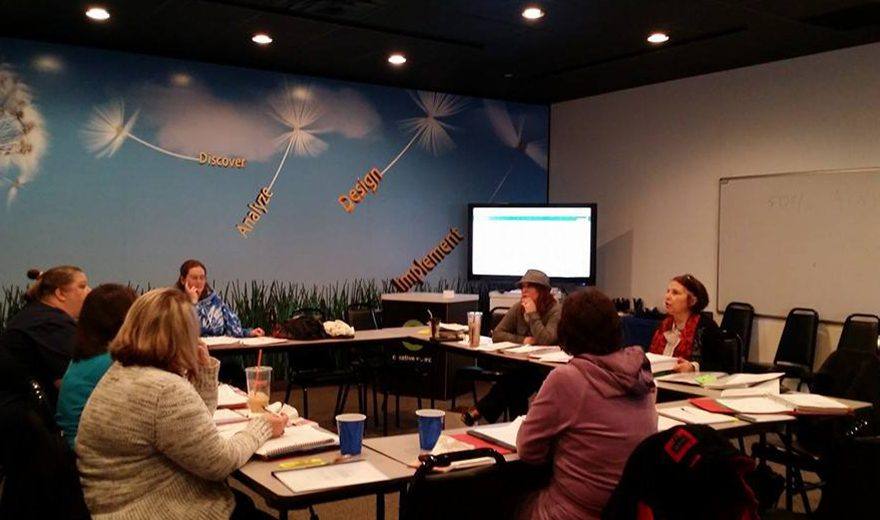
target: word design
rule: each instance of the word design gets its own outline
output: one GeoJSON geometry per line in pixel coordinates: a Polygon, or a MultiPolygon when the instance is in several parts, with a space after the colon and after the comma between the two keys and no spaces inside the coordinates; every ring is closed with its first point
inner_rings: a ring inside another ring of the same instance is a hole
{"type": "Polygon", "coordinates": [[[372,168],[365,176],[363,180],[358,178],[352,189],[348,192],[347,196],[343,194],[338,197],[338,201],[346,212],[352,213],[357,205],[371,192],[375,194],[384,175],[376,168],[372,168]]]}

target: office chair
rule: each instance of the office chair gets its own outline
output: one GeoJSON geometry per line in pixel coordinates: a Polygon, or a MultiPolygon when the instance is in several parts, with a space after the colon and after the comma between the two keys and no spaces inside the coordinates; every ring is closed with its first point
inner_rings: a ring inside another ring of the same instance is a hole
{"type": "Polygon", "coordinates": [[[755,310],[751,304],[740,302],[730,302],[725,308],[720,326],[723,331],[727,331],[737,335],[740,339],[742,344],[742,349],[743,363],[748,361],[755,310]]]}

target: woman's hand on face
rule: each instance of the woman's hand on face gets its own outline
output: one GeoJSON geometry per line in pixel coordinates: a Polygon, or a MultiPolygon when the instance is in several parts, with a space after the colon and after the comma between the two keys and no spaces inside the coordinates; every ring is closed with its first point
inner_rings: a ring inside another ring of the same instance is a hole
{"type": "Polygon", "coordinates": [[[288,421],[288,417],[284,414],[280,414],[266,413],[264,416],[272,427],[272,438],[277,438],[284,434],[284,430],[287,425],[288,421]]]}
{"type": "Polygon", "coordinates": [[[534,337],[528,336],[523,339],[523,344],[526,345],[532,345],[536,342],[535,341],[534,337]]]}
{"type": "Polygon", "coordinates": [[[265,335],[265,331],[261,328],[258,327],[253,329],[252,330],[250,334],[251,337],[261,337],[265,335]]]}
{"type": "Polygon", "coordinates": [[[205,344],[200,341],[197,346],[197,358],[200,365],[204,366],[208,366],[211,362],[211,358],[206,344],[205,344]]]}
{"type": "Polygon", "coordinates": [[[533,299],[524,296],[521,300],[522,307],[525,314],[536,312],[536,305],[533,299]]]}
{"type": "Polygon", "coordinates": [[[682,358],[678,358],[676,364],[673,368],[673,371],[678,373],[683,372],[694,372],[694,365],[690,362],[682,358]]]}
{"type": "Polygon", "coordinates": [[[199,290],[194,286],[187,284],[186,287],[186,292],[190,300],[194,304],[198,302],[199,296],[199,290]]]}

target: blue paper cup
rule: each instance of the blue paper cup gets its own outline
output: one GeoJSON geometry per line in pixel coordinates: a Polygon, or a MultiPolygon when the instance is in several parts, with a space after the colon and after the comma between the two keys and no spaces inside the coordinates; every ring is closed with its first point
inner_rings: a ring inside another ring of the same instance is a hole
{"type": "Polygon", "coordinates": [[[418,417],[418,426],[420,449],[424,451],[429,451],[434,448],[444,427],[445,417],[445,411],[434,409],[422,409],[415,412],[418,417]]]}
{"type": "Polygon", "coordinates": [[[354,413],[336,415],[337,428],[340,440],[340,450],[342,455],[360,455],[362,448],[362,443],[366,416],[362,414],[354,413]]]}

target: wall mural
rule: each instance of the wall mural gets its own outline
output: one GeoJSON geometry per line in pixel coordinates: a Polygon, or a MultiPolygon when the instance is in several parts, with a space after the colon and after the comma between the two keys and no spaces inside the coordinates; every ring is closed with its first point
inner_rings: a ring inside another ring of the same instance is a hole
{"type": "Polygon", "coordinates": [[[192,256],[204,260],[214,280],[294,280],[312,284],[357,278],[398,279],[394,286],[403,291],[428,276],[454,278],[465,275],[466,248],[454,247],[466,239],[468,202],[546,202],[548,107],[336,81],[115,52],[0,38],[0,190],[6,190],[0,226],[0,284],[23,284],[25,269],[64,263],[80,264],[96,282],[118,280],[157,285],[170,284],[181,261],[192,256]]]}

